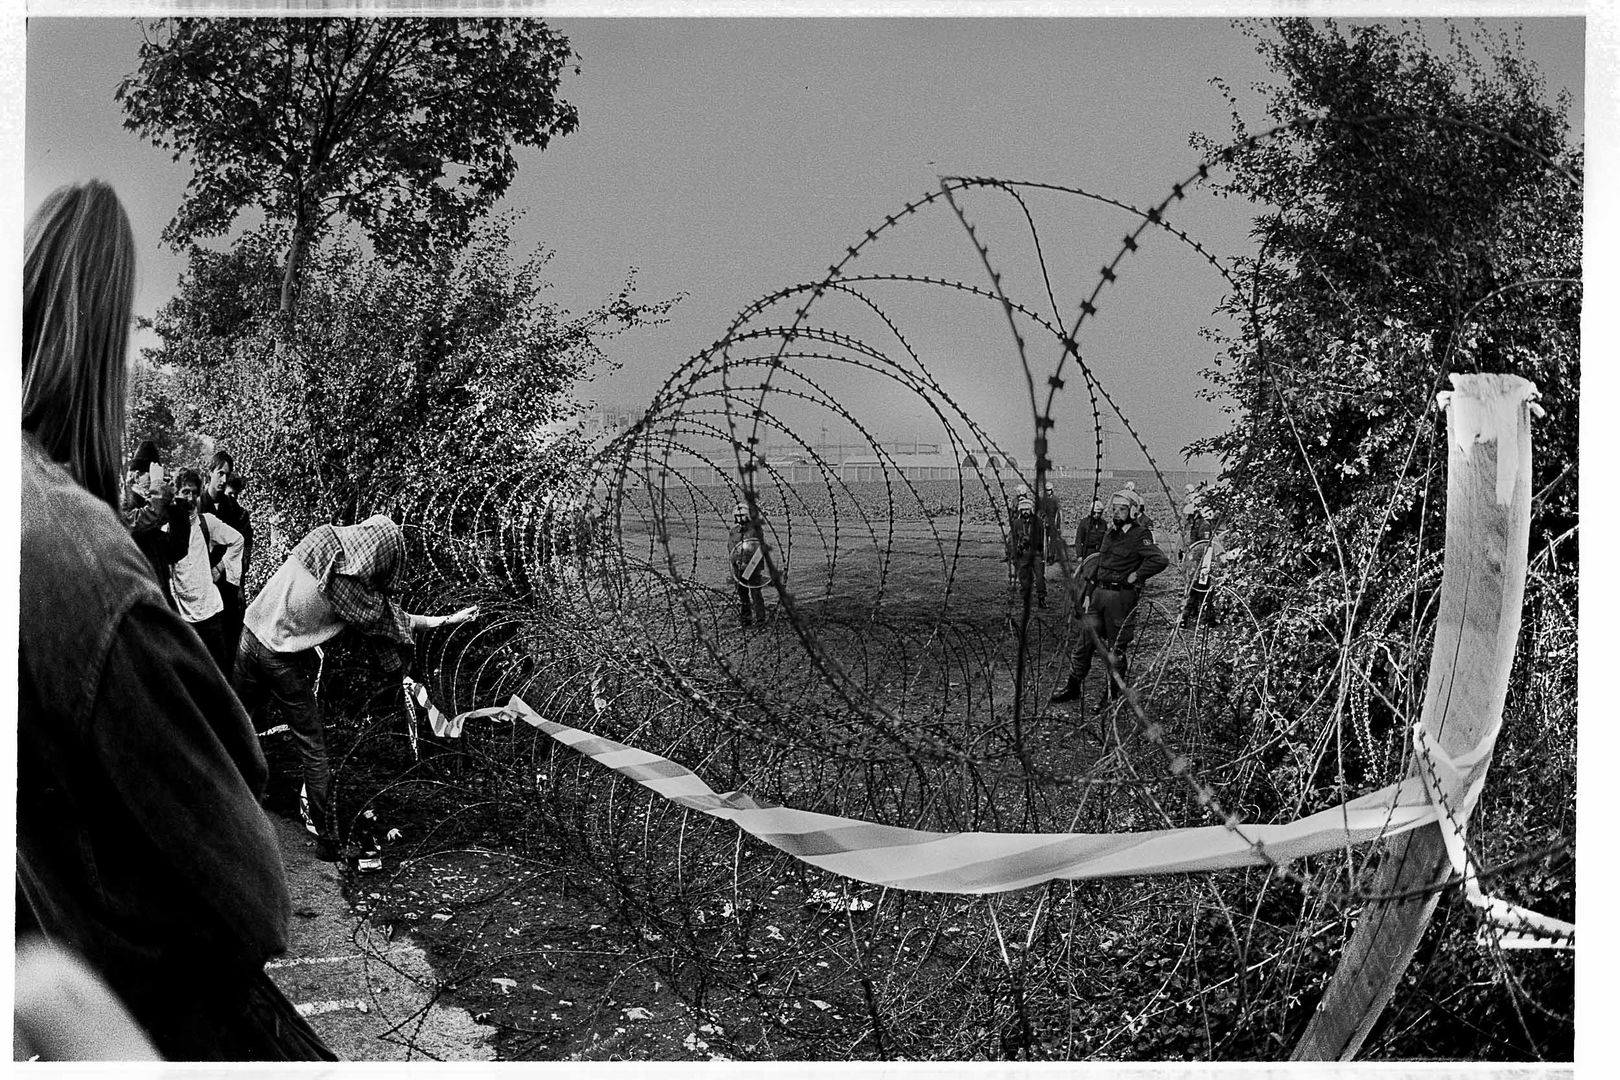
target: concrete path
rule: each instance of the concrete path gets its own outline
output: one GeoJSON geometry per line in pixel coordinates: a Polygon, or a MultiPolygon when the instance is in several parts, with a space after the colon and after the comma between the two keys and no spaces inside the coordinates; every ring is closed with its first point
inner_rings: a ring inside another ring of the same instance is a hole
{"type": "Polygon", "coordinates": [[[467,1011],[438,1001],[438,981],[421,950],[405,939],[390,941],[385,931],[356,916],[340,890],[340,865],[316,860],[313,841],[301,826],[271,814],[282,847],[294,909],[288,953],[266,965],[270,976],[340,1058],[356,1061],[440,1060],[493,1061],[492,1028],[475,1024],[467,1011]]]}

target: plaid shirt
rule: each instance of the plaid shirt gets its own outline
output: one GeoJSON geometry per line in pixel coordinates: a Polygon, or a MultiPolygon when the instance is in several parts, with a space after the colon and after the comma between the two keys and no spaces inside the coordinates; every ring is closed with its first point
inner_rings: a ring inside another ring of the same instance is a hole
{"type": "Polygon", "coordinates": [[[356,526],[319,526],[296,545],[290,557],[298,560],[317,582],[317,590],[331,605],[335,614],[357,631],[408,646],[412,643],[410,618],[390,596],[406,557],[401,528],[385,515],[375,515],[356,526]]]}

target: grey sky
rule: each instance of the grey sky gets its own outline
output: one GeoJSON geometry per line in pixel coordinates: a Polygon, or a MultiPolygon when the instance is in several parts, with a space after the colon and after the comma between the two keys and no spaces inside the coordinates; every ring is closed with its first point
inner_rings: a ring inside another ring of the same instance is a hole
{"type": "MultiPolygon", "coordinates": [[[[554,249],[555,300],[574,310],[609,298],[632,266],[644,298],[688,293],[667,324],[611,344],[624,369],[586,389],[586,395],[621,404],[644,402],[671,369],[722,334],[732,314],[770,289],[815,279],[871,226],[937,186],[940,175],[986,175],[1078,186],[1140,206],[1151,205],[1198,166],[1188,133],[1228,131],[1228,107],[1209,79],[1218,76],[1240,92],[1265,75],[1251,44],[1221,19],[673,20],[556,18],[580,55],[581,75],[566,79],[563,93],[580,108],[581,128],[543,152],[526,152],[505,205],[527,212],[517,236],[554,249]]],[[[148,314],[169,295],[182,262],[156,239],[181,197],[187,171],[123,129],[112,89],[133,66],[139,31],[125,19],[33,19],[28,26],[25,202],[28,212],[58,183],[97,175],[113,183],[129,206],[143,260],[139,310],[148,314]]],[[[1223,291],[1219,276],[1166,238],[1129,260],[1080,344],[1155,455],[1174,462],[1186,441],[1218,430],[1220,414],[1195,396],[1213,349],[1197,336],[1223,291]]],[[[1017,453],[1028,454],[1030,413],[1005,326],[893,291],[884,295],[928,366],[972,415],[1017,453]]],[[[1066,321],[1132,224],[1123,214],[1071,199],[1050,199],[1036,210],[1066,321]]],[[[985,276],[955,219],[933,211],[911,222],[859,261],[856,271],[933,273],[983,285],[985,276]]],[[[1552,87],[1572,90],[1577,122],[1582,108],[1582,23],[1564,19],[1525,21],[1525,42],[1552,87]]],[[[978,193],[967,204],[1004,271],[1027,300],[1045,295],[1007,204],[978,193]]],[[[1195,197],[1174,219],[1222,257],[1244,249],[1250,207],[1195,197]]],[[[862,419],[887,437],[938,433],[904,397],[872,398],[862,419]]],[[[1091,438],[1080,395],[1070,394],[1058,411],[1057,460],[1084,461],[1091,438]]]]}

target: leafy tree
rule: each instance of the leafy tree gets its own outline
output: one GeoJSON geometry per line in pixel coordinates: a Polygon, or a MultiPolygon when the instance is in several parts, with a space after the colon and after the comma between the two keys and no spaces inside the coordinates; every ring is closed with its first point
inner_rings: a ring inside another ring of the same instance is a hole
{"type": "MultiPolygon", "coordinates": [[[[1253,138],[1233,95],[1234,141],[1195,136],[1195,144],[1230,165],[1217,190],[1257,204],[1255,256],[1238,261],[1243,290],[1223,305],[1239,329],[1212,335],[1222,352],[1206,376],[1233,418],[1228,430],[1189,449],[1222,458],[1229,539],[1246,557],[1230,576],[1248,629],[1229,641],[1232,671],[1264,671],[1268,699],[1232,704],[1264,768],[1245,796],[1264,811],[1290,815],[1394,779],[1404,767],[1408,724],[1419,710],[1443,533],[1445,428],[1433,399],[1451,371],[1511,372],[1535,381],[1547,416],[1537,422],[1531,580],[1524,637],[1497,756],[1505,768],[1482,809],[1477,851],[1504,860],[1551,851],[1552,867],[1515,898],[1567,915],[1574,872],[1557,854],[1567,846],[1574,771],[1573,543],[1560,540],[1576,522],[1582,151],[1570,144],[1566,97],[1548,100],[1541,78],[1510,37],[1451,31],[1448,57],[1431,50],[1420,28],[1287,20],[1244,26],[1278,81],[1258,88],[1273,135],[1253,138]]],[[[1494,1057],[1559,1056],[1571,1033],[1519,999],[1542,995],[1556,1012],[1567,1007],[1568,969],[1546,966],[1510,986],[1460,918],[1443,922],[1424,950],[1430,975],[1492,990],[1449,997],[1441,1010],[1406,1002],[1397,1035],[1374,1035],[1370,1052],[1494,1057]]],[[[1329,964],[1301,965],[1292,977],[1290,1025],[1304,1023],[1329,964]]]]}
{"type": "Polygon", "coordinates": [[[161,344],[146,359],[180,368],[187,398],[197,403],[194,426],[232,450],[289,535],[325,521],[347,522],[418,485],[485,486],[535,460],[545,426],[572,415],[566,391],[608,364],[600,345],[613,335],[658,321],[673,301],[643,305],[634,296],[633,275],[613,298],[582,315],[569,314],[545,299],[547,251],[514,264],[510,256],[510,222],[504,219],[479,225],[462,254],[430,264],[388,264],[368,256],[350,239],[319,248],[307,266],[302,320],[290,328],[262,301],[273,247],[250,238],[227,255],[196,249],[176,295],[154,319],[161,344]]]}
{"type": "Polygon", "coordinates": [[[205,444],[188,429],[189,409],[181,402],[178,372],[139,361],[131,369],[125,433],[125,459],[130,458],[141,443],[150,440],[156,445],[166,463],[190,465],[201,463],[205,444]]]}
{"type": "Polygon", "coordinates": [[[144,22],[139,66],[116,90],[129,128],[194,165],[185,200],[163,236],[177,250],[199,237],[223,235],[244,209],[255,208],[287,229],[279,301],[282,312],[293,311],[301,263],[336,214],[362,226],[380,256],[420,260],[458,248],[516,175],[513,144],[541,148],[577,127],[577,109],[557,95],[563,70],[575,56],[567,39],[535,19],[359,18],[216,19],[180,18],[144,22]]]}
{"type": "MultiPolygon", "coordinates": [[[[1581,197],[1578,151],[1568,147],[1567,99],[1548,103],[1536,70],[1506,40],[1482,38],[1483,60],[1453,31],[1454,60],[1433,55],[1419,31],[1286,20],[1245,29],[1283,83],[1264,88],[1269,119],[1292,128],[1250,144],[1241,118],[1223,192],[1268,206],[1254,224],[1261,254],[1239,264],[1253,291],[1229,297],[1225,306],[1245,327],[1207,377],[1241,419],[1226,432],[1191,449],[1221,456],[1230,486],[1243,494],[1236,520],[1248,523],[1270,566],[1294,582],[1320,569],[1342,574],[1339,550],[1363,556],[1387,527],[1382,511],[1393,503],[1401,515],[1393,525],[1416,525],[1408,455],[1438,429],[1429,406],[1447,371],[1507,371],[1536,380],[1549,416],[1538,427],[1538,479],[1548,483],[1576,465],[1581,197]]],[[[1572,515],[1576,487],[1572,470],[1549,496],[1543,515],[1572,515]]]]}

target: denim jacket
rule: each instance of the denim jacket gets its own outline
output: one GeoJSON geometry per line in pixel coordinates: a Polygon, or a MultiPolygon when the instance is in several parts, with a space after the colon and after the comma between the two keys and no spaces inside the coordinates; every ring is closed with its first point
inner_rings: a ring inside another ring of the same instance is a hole
{"type": "Polygon", "coordinates": [[[194,632],[166,606],[144,558],[112,509],[89,494],[25,434],[22,449],[17,795],[17,880],[43,932],[76,947],[125,999],[179,979],[225,984],[251,975],[285,947],[290,904],[279,846],[256,797],[266,783],[266,764],[248,717],[194,632]]]}

